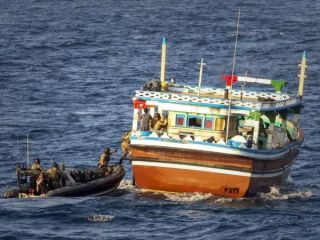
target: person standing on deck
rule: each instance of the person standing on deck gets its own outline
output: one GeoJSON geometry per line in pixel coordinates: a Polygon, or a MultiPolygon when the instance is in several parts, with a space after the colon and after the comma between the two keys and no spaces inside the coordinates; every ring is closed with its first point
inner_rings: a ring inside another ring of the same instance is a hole
{"type": "Polygon", "coordinates": [[[167,128],[168,121],[167,121],[166,117],[163,116],[157,120],[154,126],[154,130],[160,132],[158,133],[162,132],[165,132],[167,128]]]}
{"type": "Polygon", "coordinates": [[[142,114],[139,118],[141,121],[141,129],[139,130],[144,131],[150,131],[151,121],[152,123],[152,117],[148,112],[148,108],[145,108],[144,110],[144,114],[142,114]]]}
{"type": "Polygon", "coordinates": [[[165,116],[162,116],[160,120],[161,124],[160,132],[161,131],[167,131],[168,120],[167,119],[165,116]]]}
{"type": "MultiPolygon", "coordinates": [[[[155,113],[155,114],[152,120],[151,127],[152,128],[153,128],[154,130],[155,126],[157,122],[158,121],[162,118],[161,117],[159,113],[155,113]]],[[[155,130],[159,130],[157,129],[155,129],[155,130]]]]}

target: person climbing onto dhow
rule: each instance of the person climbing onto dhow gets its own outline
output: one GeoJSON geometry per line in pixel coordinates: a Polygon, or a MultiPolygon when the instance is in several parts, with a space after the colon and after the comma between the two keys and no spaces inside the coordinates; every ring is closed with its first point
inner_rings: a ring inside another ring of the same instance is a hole
{"type": "Polygon", "coordinates": [[[130,151],[130,140],[131,132],[125,132],[122,137],[121,147],[122,153],[119,163],[122,164],[123,160],[126,158],[130,151]]]}

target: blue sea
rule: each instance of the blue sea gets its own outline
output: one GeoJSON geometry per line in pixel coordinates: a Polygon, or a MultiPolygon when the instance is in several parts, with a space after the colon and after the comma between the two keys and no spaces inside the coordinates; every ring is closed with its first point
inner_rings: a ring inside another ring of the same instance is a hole
{"type": "Polygon", "coordinates": [[[199,72],[199,62],[203,57],[206,64],[203,75],[203,84],[207,86],[225,87],[220,75],[231,72],[238,12],[241,11],[235,73],[241,75],[247,71],[250,76],[284,80],[289,82],[284,91],[293,94],[297,94],[299,67],[303,51],[307,53],[308,68],[301,125],[305,133],[305,139],[298,159],[293,167],[287,184],[280,188],[271,188],[270,192],[256,197],[233,200],[206,194],[167,194],[142,191],[132,186],[132,175],[130,161],[125,162],[126,175],[117,192],[109,196],[96,198],[0,199],[0,239],[225,239],[319,239],[320,231],[320,129],[319,87],[320,35],[320,2],[312,0],[229,1],[217,0],[178,1],[160,0],[55,0],[0,0],[0,194],[16,185],[15,167],[18,162],[27,163],[27,136],[30,161],[39,157],[46,168],[56,161],[70,167],[96,166],[101,152],[107,146],[119,150],[111,159],[116,163],[120,157],[120,140],[123,133],[131,128],[132,114],[132,98],[136,89],[140,89],[145,82],[160,75],[160,53],[162,38],[166,36],[168,43],[167,79],[175,77],[178,83],[196,84],[199,72]]]}

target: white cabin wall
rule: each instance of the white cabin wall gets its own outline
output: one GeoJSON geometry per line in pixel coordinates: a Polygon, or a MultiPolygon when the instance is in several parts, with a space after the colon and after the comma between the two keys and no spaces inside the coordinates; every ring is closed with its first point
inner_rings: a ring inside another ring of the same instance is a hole
{"type": "Polygon", "coordinates": [[[253,130],[254,128],[253,135],[253,144],[254,142],[253,148],[257,148],[258,146],[258,140],[260,128],[260,122],[259,120],[257,121],[253,121],[253,130]]]}
{"type": "MultiPolygon", "coordinates": [[[[158,103],[158,106],[159,112],[163,110],[170,111],[179,111],[189,113],[208,114],[218,115],[222,115],[227,116],[228,114],[228,109],[221,109],[208,107],[202,106],[185,105],[169,103],[158,103]]],[[[250,111],[244,110],[233,110],[232,109],[231,114],[248,115],[250,111]]]]}
{"type": "Polygon", "coordinates": [[[133,114],[132,128],[132,132],[136,132],[138,130],[138,126],[139,116],[138,114],[140,109],[135,108],[133,114]]]}

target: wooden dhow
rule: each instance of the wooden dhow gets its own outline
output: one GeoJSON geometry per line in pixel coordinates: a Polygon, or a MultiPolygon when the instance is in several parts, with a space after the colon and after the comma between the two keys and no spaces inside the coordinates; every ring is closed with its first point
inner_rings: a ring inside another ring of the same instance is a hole
{"type": "MultiPolygon", "coordinates": [[[[234,198],[249,196],[268,191],[271,186],[279,186],[285,182],[295,161],[304,138],[303,132],[300,128],[300,112],[303,106],[302,102],[306,63],[306,53],[302,56],[299,90],[297,96],[291,96],[282,92],[285,81],[273,80],[234,75],[232,69],[232,74],[223,77],[226,82],[226,88],[217,88],[201,87],[202,73],[204,64],[202,59],[200,66],[199,82],[198,86],[179,85],[173,80],[169,82],[165,80],[165,68],[166,54],[162,52],[161,75],[161,80],[154,80],[144,86],[144,90],[137,90],[133,99],[134,108],[131,141],[131,156],[133,172],[135,183],[138,188],[160,191],[181,192],[199,192],[234,198]],[[140,131],[142,113],[144,108],[148,108],[150,115],[154,117],[157,112],[166,119],[167,126],[163,130],[155,129],[152,123],[149,131],[140,131]],[[275,92],[236,90],[231,87],[236,81],[248,84],[263,84],[275,87],[275,92]]],[[[164,38],[161,48],[166,52],[166,42],[164,38]]]]}

